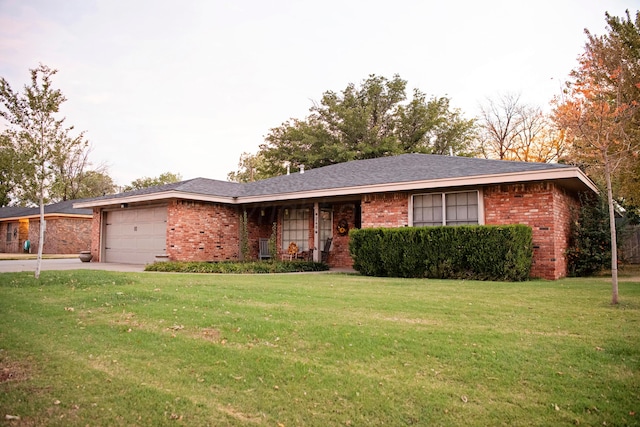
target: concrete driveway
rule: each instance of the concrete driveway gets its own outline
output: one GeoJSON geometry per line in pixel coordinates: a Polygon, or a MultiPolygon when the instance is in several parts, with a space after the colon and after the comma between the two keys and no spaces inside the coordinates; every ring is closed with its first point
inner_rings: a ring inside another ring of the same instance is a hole
{"type": "MultiPolygon", "coordinates": [[[[41,271],[54,270],[72,270],[83,269],[102,270],[128,272],[140,272],[144,271],[144,265],[123,264],[111,263],[104,263],[82,262],[76,257],[72,258],[50,259],[43,259],[41,265],[41,271]]],[[[37,259],[21,259],[19,260],[0,260],[0,273],[9,272],[31,271],[35,272],[37,259]]]]}

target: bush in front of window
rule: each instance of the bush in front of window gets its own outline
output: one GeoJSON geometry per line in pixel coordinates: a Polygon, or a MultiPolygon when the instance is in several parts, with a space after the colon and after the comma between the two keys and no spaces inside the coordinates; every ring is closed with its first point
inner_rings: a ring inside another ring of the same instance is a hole
{"type": "Polygon", "coordinates": [[[521,225],[501,226],[414,227],[402,228],[377,228],[354,230],[350,232],[350,253],[354,260],[354,268],[364,275],[390,277],[491,280],[514,281],[528,280],[531,268],[533,252],[532,245],[532,231],[530,227],[521,225]]]}

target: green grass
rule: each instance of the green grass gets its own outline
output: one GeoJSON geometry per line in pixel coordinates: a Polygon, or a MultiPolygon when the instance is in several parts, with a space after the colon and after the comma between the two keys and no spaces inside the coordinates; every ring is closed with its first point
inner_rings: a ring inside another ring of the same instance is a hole
{"type": "Polygon", "coordinates": [[[610,306],[610,285],[606,278],[513,283],[376,278],[337,274],[214,275],[86,271],[44,272],[38,282],[31,273],[0,273],[0,425],[123,425],[255,426],[492,425],[640,425],[640,280],[627,279],[620,283],[621,305],[610,306]],[[20,416],[20,420],[5,420],[5,415],[20,416]]]}

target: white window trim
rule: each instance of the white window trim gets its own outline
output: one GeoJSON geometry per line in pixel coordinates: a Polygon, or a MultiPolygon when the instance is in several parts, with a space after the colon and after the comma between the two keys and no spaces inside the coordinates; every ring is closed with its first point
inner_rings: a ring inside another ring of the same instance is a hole
{"type": "MultiPolygon", "coordinates": [[[[410,226],[414,226],[414,220],[413,216],[414,206],[414,196],[430,195],[439,194],[444,198],[444,195],[462,193],[466,193],[474,191],[477,193],[478,201],[478,225],[485,225],[484,205],[484,201],[483,192],[481,188],[479,189],[466,190],[454,191],[448,191],[428,192],[411,194],[411,196],[409,199],[409,222],[410,226]]],[[[443,200],[443,216],[442,214],[443,221],[442,226],[446,225],[446,205],[445,200],[443,200]]]]}

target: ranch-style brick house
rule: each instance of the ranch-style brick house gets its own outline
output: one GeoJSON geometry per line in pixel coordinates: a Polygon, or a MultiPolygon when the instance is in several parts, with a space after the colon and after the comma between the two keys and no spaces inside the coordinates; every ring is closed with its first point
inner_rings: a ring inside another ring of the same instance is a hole
{"type": "MultiPolygon", "coordinates": [[[[81,200],[70,200],[51,204],[45,206],[45,238],[43,253],[48,254],[76,254],[90,249],[91,243],[92,217],[93,213],[91,209],[79,209],[73,207],[73,203],[81,200]]],[[[40,228],[40,207],[0,207],[0,253],[25,253],[25,242],[29,240],[30,252],[37,252],[40,228]]]]}
{"type": "Polygon", "coordinates": [[[578,167],[558,164],[530,163],[423,154],[406,154],[397,156],[347,162],[249,183],[237,183],[201,178],[78,202],[75,208],[93,208],[91,250],[95,262],[151,263],[160,255],[172,260],[195,261],[236,260],[242,258],[241,237],[245,215],[251,259],[259,259],[260,240],[269,239],[275,231],[278,256],[285,255],[292,241],[307,256],[319,261],[328,237],[332,239],[327,261],[331,267],[350,267],[352,263],[348,249],[349,242],[348,229],[375,227],[399,227],[472,224],[490,225],[525,224],[533,229],[534,259],[531,276],[555,280],[567,274],[565,253],[572,216],[581,192],[598,192],[596,187],[578,167]]]}

